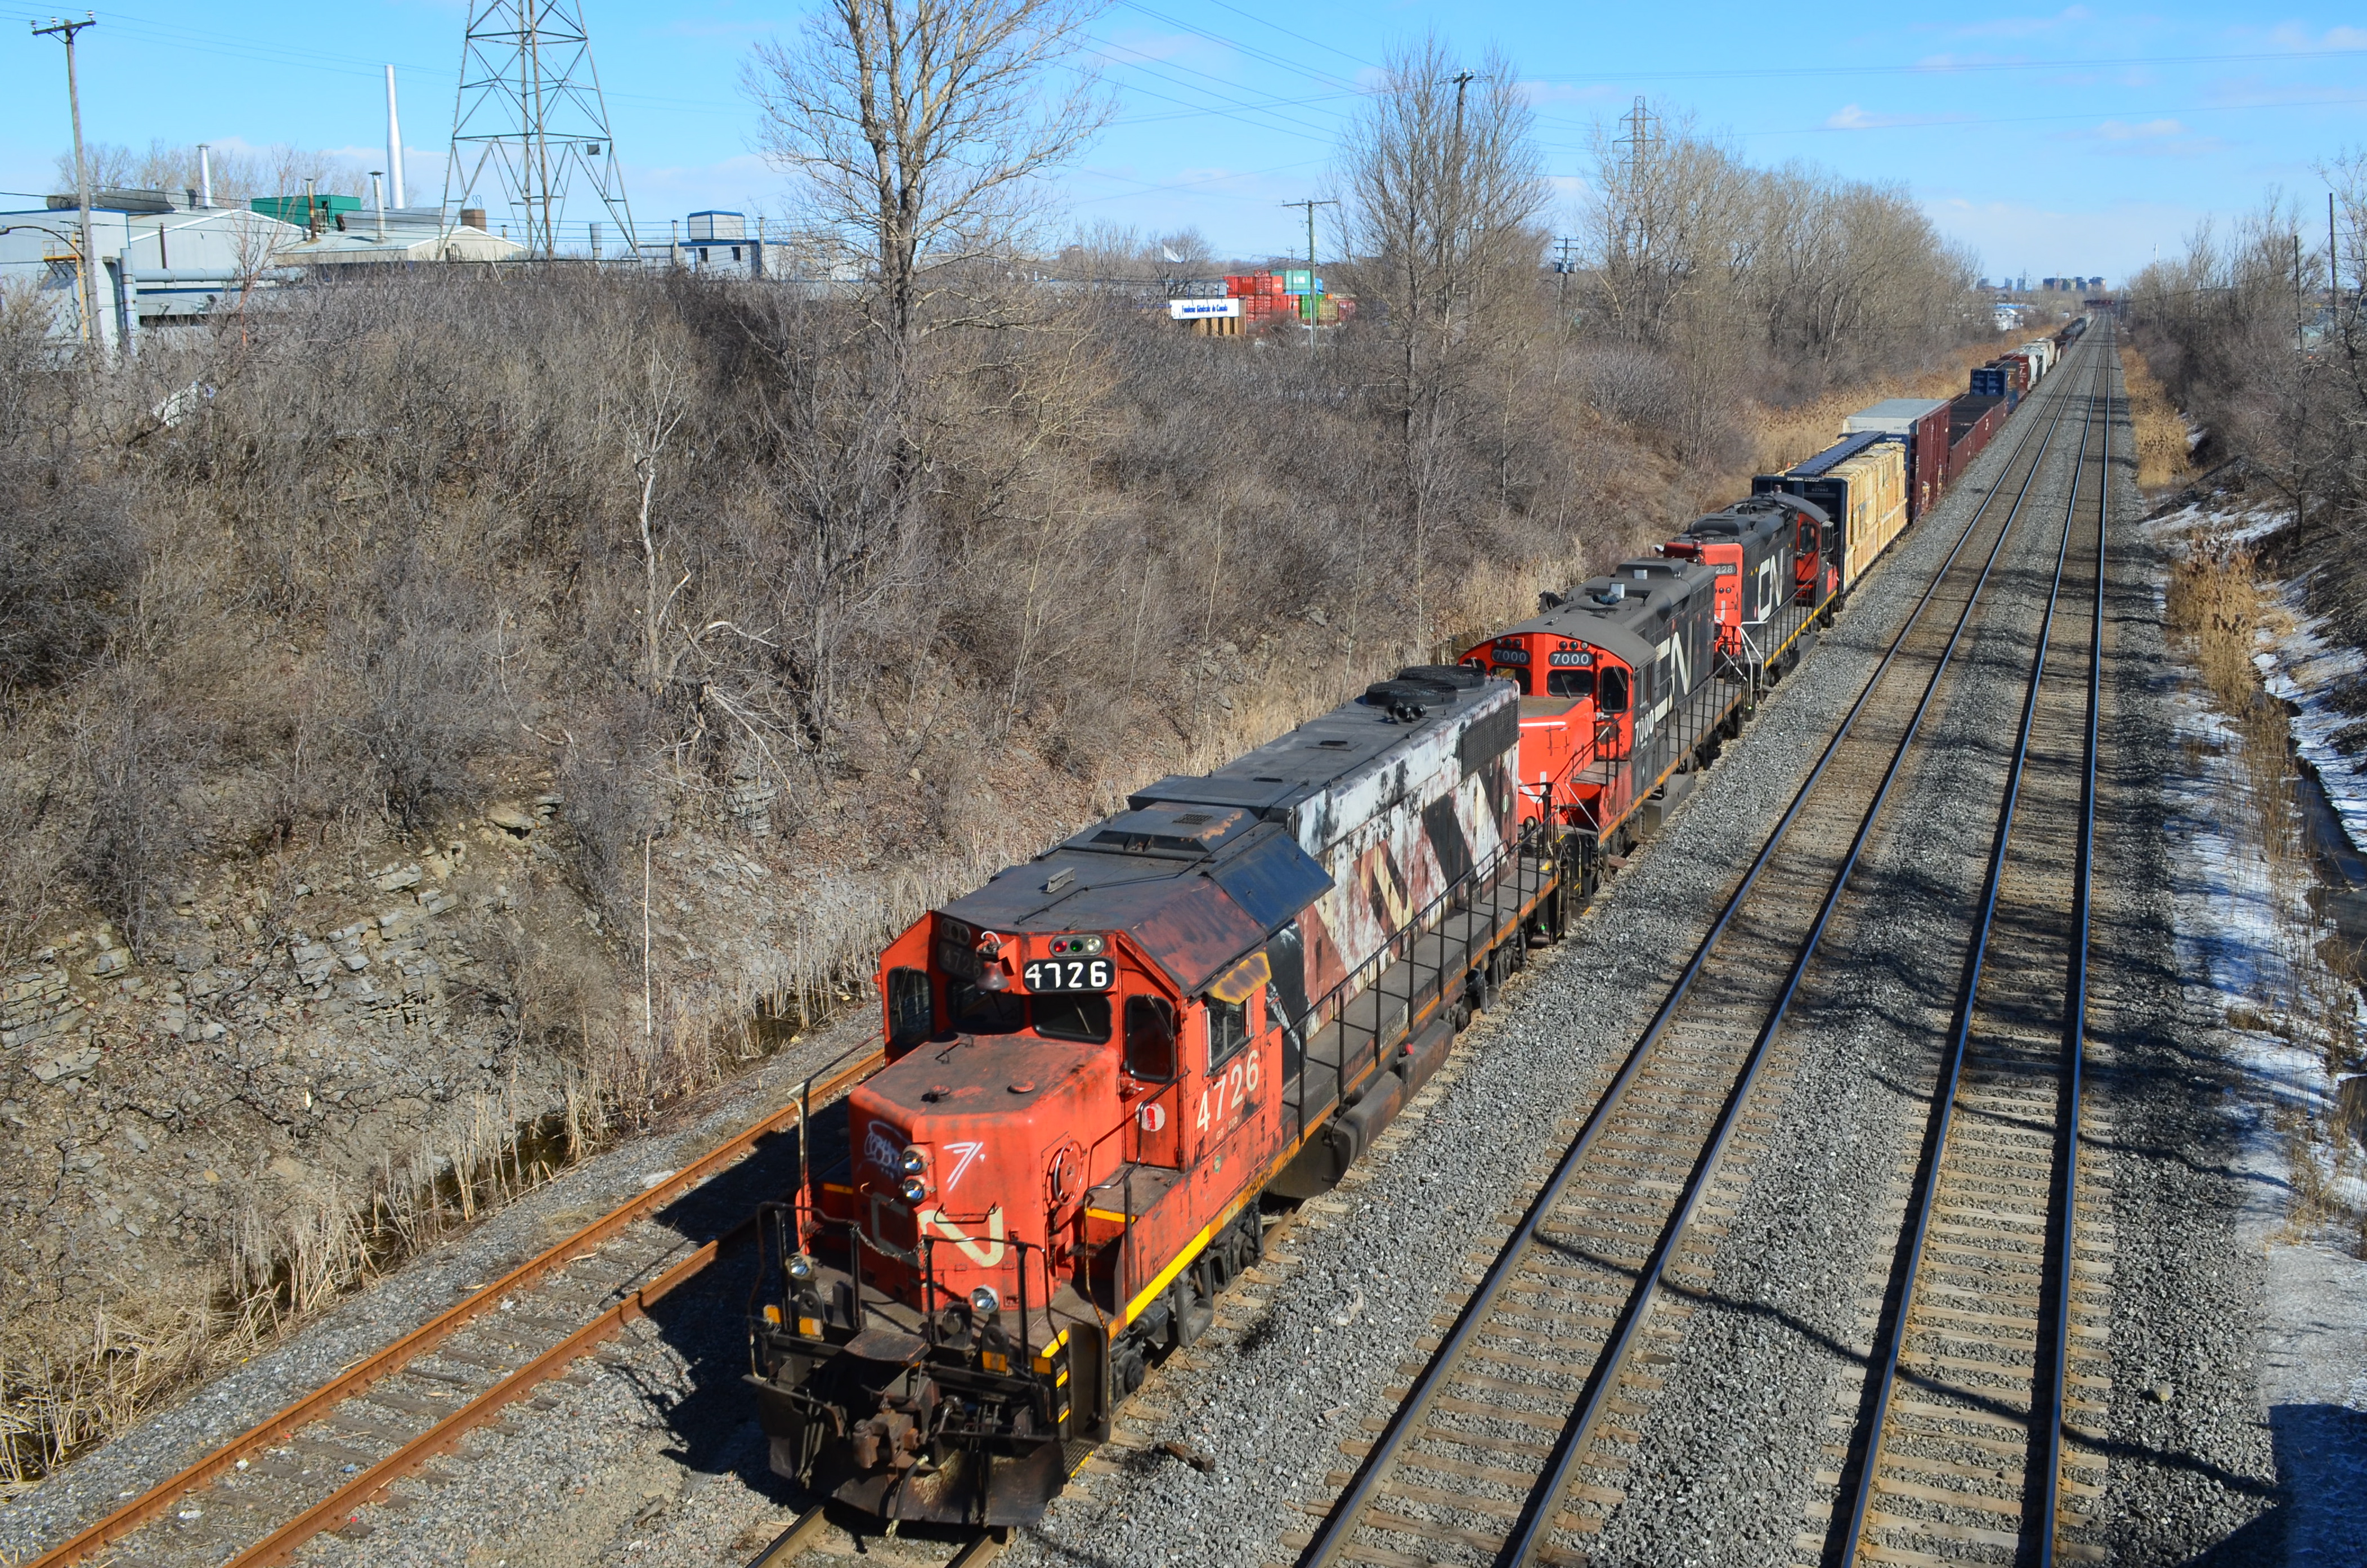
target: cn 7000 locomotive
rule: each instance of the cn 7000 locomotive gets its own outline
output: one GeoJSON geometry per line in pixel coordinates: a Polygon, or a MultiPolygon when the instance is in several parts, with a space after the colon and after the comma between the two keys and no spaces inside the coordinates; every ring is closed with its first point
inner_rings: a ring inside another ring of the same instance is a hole
{"type": "Polygon", "coordinates": [[[1442,1059],[1456,1028],[1546,921],[1546,866],[1523,850],[1517,798],[1518,693],[1467,667],[1415,667],[1207,776],[1169,778],[1130,798],[1127,809],[924,916],[886,949],[880,970],[889,1061],[846,1101],[845,1156],[772,1212],[782,1271],[754,1331],[753,1381],[776,1471],[884,1517],[993,1524],[1033,1521],[1066,1480],[1066,1443],[1106,1436],[1111,1407],[1140,1382],[1152,1358],[1201,1334],[1225,1282],[1261,1254],[1260,1194],[1310,1196],[1328,1187],[1442,1059]]]}

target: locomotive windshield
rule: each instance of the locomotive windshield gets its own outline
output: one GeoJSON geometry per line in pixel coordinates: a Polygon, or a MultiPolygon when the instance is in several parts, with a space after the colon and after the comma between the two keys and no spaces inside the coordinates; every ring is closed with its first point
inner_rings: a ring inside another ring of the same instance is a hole
{"type": "Polygon", "coordinates": [[[1559,669],[1549,671],[1547,678],[1547,691],[1550,696],[1580,699],[1593,697],[1595,688],[1594,670],[1590,669],[1559,669]]]}
{"type": "Polygon", "coordinates": [[[1090,1043],[1106,1042],[1111,1032],[1111,1005],[1107,994],[1076,993],[1042,994],[1031,999],[1031,1010],[1036,1032],[1045,1037],[1090,1043]]]}

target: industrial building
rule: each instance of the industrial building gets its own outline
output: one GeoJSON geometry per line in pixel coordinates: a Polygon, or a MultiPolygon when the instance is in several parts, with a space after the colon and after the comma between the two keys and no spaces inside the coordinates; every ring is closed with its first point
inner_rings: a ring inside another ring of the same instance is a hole
{"type": "MultiPolygon", "coordinates": [[[[104,190],[94,193],[90,221],[98,311],[91,335],[109,348],[131,336],[142,324],[174,316],[201,314],[214,300],[266,278],[289,246],[304,239],[303,229],[249,209],[207,205],[199,193],[153,190],[104,190]]],[[[80,277],[80,211],[72,197],[51,197],[43,208],[0,212],[0,284],[31,287],[58,302],[60,331],[78,335],[83,332],[80,277]]]]}

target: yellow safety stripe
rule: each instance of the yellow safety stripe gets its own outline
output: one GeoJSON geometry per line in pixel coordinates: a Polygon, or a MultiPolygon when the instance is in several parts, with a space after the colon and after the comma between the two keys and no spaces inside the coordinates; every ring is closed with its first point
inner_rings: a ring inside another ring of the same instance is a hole
{"type": "MultiPolygon", "coordinates": [[[[1274,1160],[1260,1177],[1196,1235],[1145,1289],[1130,1301],[1110,1327],[1111,1335],[1129,1325],[1206,1248],[1217,1233],[1222,1231],[1305,1146],[1330,1120],[1329,1117],[1308,1128],[1274,1160]]],[[[1408,1038],[1435,1012],[1444,998],[1443,994],[1409,1019],[1408,1038]]],[[[1498,939],[1516,928],[1535,904],[1533,900],[1496,932],[1498,939]]],[[[1466,973],[1475,965],[1466,964],[1466,973]]]]}

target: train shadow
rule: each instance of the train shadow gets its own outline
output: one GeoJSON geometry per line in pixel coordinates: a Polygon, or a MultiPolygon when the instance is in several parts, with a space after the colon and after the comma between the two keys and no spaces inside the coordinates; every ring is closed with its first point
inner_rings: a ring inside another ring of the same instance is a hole
{"type": "Polygon", "coordinates": [[[2202,1553],[2181,1560],[2185,1568],[2285,1568],[2286,1564],[2348,1564],[2367,1562],[2367,1513],[2358,1504],[2367,1494],[2367,1413],[2333,1403],[2272,1405],[2269,1415],[2276,1481],[2269,1507],[2202,1553]]]}

